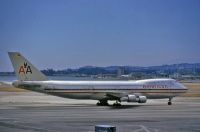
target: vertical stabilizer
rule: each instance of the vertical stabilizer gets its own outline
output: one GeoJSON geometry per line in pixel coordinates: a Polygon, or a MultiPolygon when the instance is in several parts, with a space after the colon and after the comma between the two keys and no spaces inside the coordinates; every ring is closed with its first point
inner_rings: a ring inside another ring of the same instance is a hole
{"type": "Polygon", "coordinates": [[[8,54],[9,56],[15,71],[16,77],[17,75],[18,80],[23,81],[42,81],[47,80],[46,76],[35,67],[25,58],[19,53],[17,52],[8,52],[8,54]]]}

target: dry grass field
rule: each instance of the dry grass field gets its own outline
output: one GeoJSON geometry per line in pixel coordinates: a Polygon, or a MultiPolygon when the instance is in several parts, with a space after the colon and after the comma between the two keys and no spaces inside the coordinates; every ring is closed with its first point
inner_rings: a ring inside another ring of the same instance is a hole
{"type": "Polygon", "coordinates": [[[26,92],[27,90],[16,88],[11,85],[12,84],[7,84],[0,82],[0,92],[26,92]]]}
{"type": "MultiPolygon", "coordinates": [[[[183,97],[200,97],[200,83],[196,83],[182,82],[182,84],[188,88],[188,92],[181,95],[183,97]]],[[[27,92],[29,91],[25,90],[13,87],[12,85],[3,83],[0,82],[0,93],[1,91],[4,92],[27,92]]]]}
{"type": "Polygon", "coordinates": [[[200,83],[181,83],[188,88],[188,89],[187,93],[181,95],[181,96],[186,97],[200,97],[200,83]]]}

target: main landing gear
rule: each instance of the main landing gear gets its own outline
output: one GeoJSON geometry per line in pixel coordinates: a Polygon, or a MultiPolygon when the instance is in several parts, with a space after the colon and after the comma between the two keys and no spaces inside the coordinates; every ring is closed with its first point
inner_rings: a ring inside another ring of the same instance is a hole
{"type": "Polygon", "coordinates": [[[99,100],[99,103],[98,101],[96,105],[99,106],[109,106],[108,101],[106,100],[99,100]]]}
{"type": "MultiPolygon", "coordinates": [[[[99,103],[98,101],[96,105],[99,106],[109,106],[108,101],[109,100],[99,100],[99,103]]],[[[116,100],[116,102],[112,105],[115,106],[121,106],[121,105],[120,101],[116,100]]]]}
{"type": "Polygon", "coordinates": [[[121,106],[120,101],[116,100],[116,102],[112,105],[115,106],[121,106]]]}
{"type": "Polygon", "coordinates": [[[169,98],[168,105],[172,105],[172,101],[171,103],[172,98],[169,98]]]}

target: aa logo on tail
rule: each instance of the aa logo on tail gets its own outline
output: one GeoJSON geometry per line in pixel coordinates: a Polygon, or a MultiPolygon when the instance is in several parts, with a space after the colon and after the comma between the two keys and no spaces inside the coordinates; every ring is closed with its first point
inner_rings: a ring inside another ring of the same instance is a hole
{"type": "Polygon", "coordinates": [[[20,66],[19,71],[19,75],[21,73],[25,74],[29,73],[33,74],[32,73],[31,67],[26,63],[28,62],[24,62],[24,65],[20,66]]]}

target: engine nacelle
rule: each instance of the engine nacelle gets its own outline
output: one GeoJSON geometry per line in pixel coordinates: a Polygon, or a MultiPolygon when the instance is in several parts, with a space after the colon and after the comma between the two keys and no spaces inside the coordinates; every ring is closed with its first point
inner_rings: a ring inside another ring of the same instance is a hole
{"type": "Polygon", "coordinates": [[[120,98],[120,101],[132,102],[145,103],[146,103],[147,99],[146,96],[140,96],[132,95],[128,95],[128,96],[120,98]]]}
{"type": "Polygon", "coordinates": [[[137,102],[137,99],[135,95],[128,95],[128,99],[127,102],[137,102]]]}
{"type": "Polygon", "coordinates": [[[135,95],[128,95],[128,96],[120,98],[121,101],[132,102],[137,102],[137,99],[135,95]]]}
{"type": "Polygon", "coordinates": [[[147,99],[146,96],[139,96],[138,104],[139,103],[146,103],[147,99]]]}

